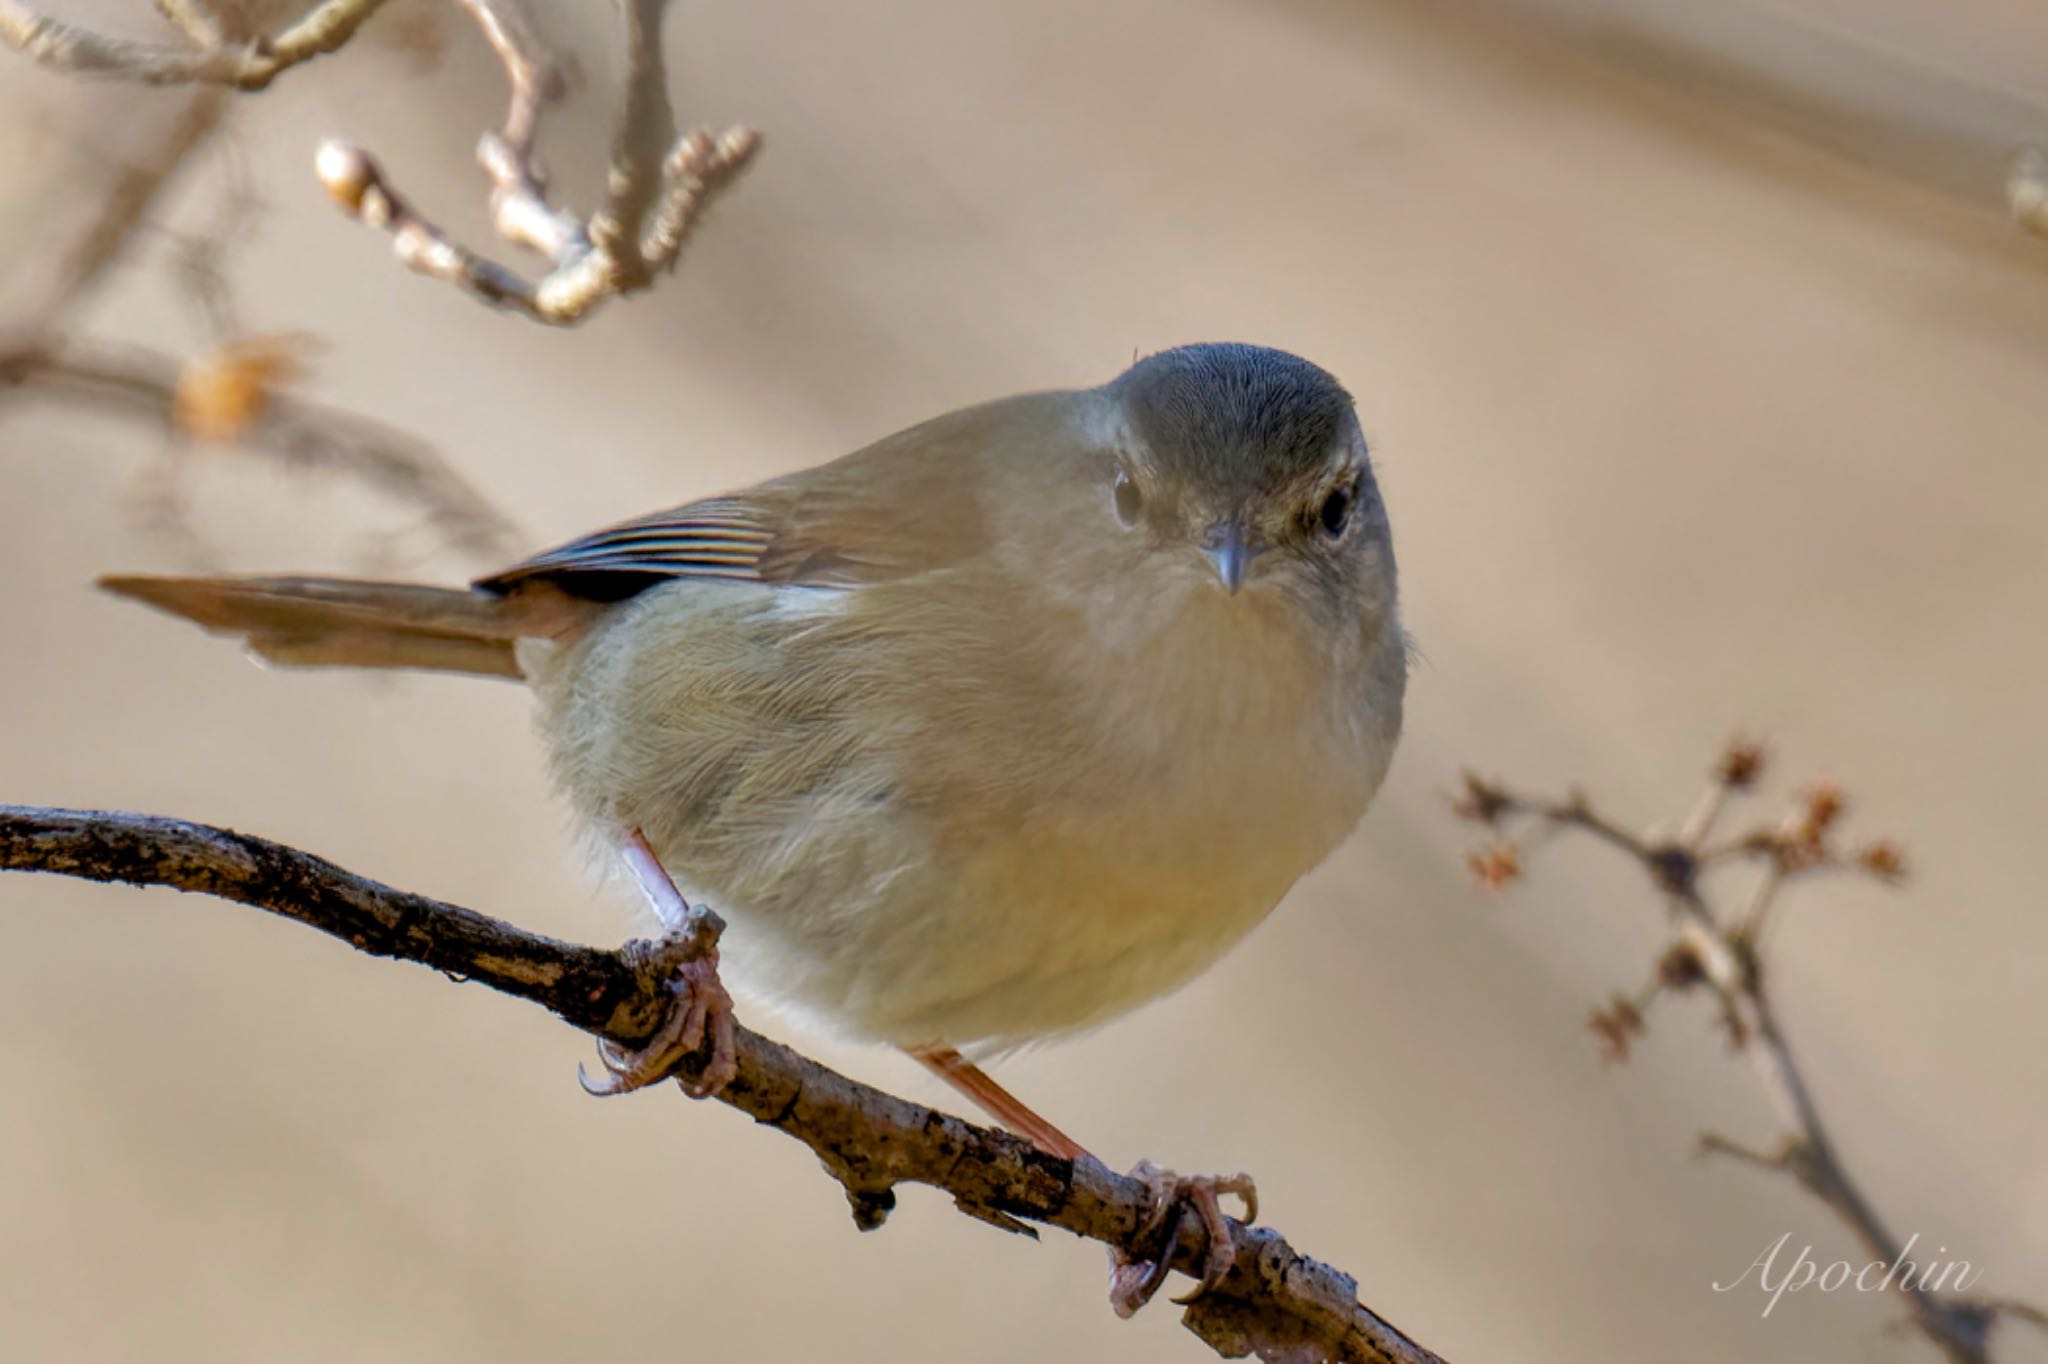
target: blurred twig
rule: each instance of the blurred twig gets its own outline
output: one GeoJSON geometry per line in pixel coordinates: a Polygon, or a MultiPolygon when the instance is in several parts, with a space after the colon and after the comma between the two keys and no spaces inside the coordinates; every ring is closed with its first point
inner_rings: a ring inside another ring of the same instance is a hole
{"type": "Polygon", "coordinates": [[[17,357],[13,368],[0,370],[0,384],[26,385],[42,396],[151,420],[175,436],[211,434],[223,444],[263,453],[292,471],[339,474],[354,479],[402,503],[419,508],[455,549],[478,562],[502,557],[519,537],[515,526],[428,443],[411,434],[348,411],[294,396],[269,381],[254,357],[240,365],[232,348],[186,361],[142,347],[83,344],[17,357]]]}
{"type": "Polygon", "coordinates": [[[547,181],[533,153],[542,109],[561,93],[553,61],[517,0],[458,0],[480,27],[506,69],[511,95],[503,127],[482,137],[477,156],[489,182],[493,225],[503,239],[547,258],[551,269],[536,282],[460,244],[415,209],[393,186],[375,157],[353,143],[329,139],[316,154],[316,173],[343,210],[390,235],[398,261],[415,271],[450,283],[490,305],[512,308],[549,324],[577,323],[608,298],[643,290],[675,263],[690,233],[713,201],[736,180],[759,146],[759,135],[737,126],[718,134],[699,128],[677,137],[661,41],[661,23],[668,0],[621,0],[627,81],[615,134],[606,203],[586,221],[549,202],[547,181]]]}
{"type": "MultiPolygon", "coordinates": [[[[548,1008],[576,1028],[627,1047],[645,1044],[659,1023],[676,957],[662,945],[636,942],[611,952],[549,940],[474,911],[368,881],[308,853],[219,828],[142,815],[0,806],[0,870],[43,871],[98,881],[174,887],[266,909],[343,940],[371,955],[414,961],[548,1008]]],[[[1102,1243],[1133,1261],[1158,1261],[1200,1277],[1211,1249],[1192,1219],[1174,1221],[1174,1241],[1160,1245],[1153,1185],[1109,1171],[1097,1161],[1057,1159],[1004,1132],[980,1127],[862,1085],[743,1027],[737,1030],[738,1075],[717,1097],[809,1147],[846,1193],[859,1227],[878,1228],[894,1206],[897,1184],[918,1183],[940,1189],[971,1217],[1035,1237],[1034,1221],[1102,1243]]],[[[1223,1282],[1187,1303],[1183,1322],[1228,1359],[1254,1353],[1269,1361],[1359,1361],[1363,1364],[1443,1364],[1359,1302],[1353,1278],[1296,1252],[1276,1231],[1230,1221],[1232,1267],[1223,1282]]],[[[701,1055],[682,1074],[694,1080],[701,1055]]]]}
{"type": "MultiPolygon", "coordinates": [[[[332,198],[351,215],[390,234],[396,259],[412,270],[455,285],[479,300],[552,324],[578,323],[611,297],[641,292],[676,264],[685,243],[712,203],[737,180],[759,147],[760,135],[748,127],[677,132],[661,38],[667,0],[619,0],[627,77],[614,136],[606,202],[586,220],[552,204],[535,149],[541,111],[562,92],[555,64],[519,0],[455,0],[477,23],[504,66],[512,94],[501,130],[483,135],[477,156],[489,181],[493,226],[503,239],[547,259],[548,271],[535,281],[455,241],[397,190],[374,155],[351,142],[329,138],[315,153],[315,173],[332,198]]],[[[158,7],[187,41],[181,48],[117,38],[41,15],[18,0],[0,0],[0,39],[47,67],[78,73],[112,75],[153,84],[203,83],[260,91],[284,69],[345,45],[384,0],[324,0],[274,35],[248,35],[234,11],[205,0],[159,0],[158,7]]]]}
{"type": "Polygon", "coordinates": [[[118,38],[45,16],[17,0],[0,0],[0,39],[46,67],[79,74],[115,77],[155,85],[208,84],[253,91],[267,87],[282,71],[342,47],[387,0],[323,0],[275,35],[238,36],[210,0],[159,0],[158,8],[178,26],[188,43],[177,47],[118,38]]]}
{"type": "Polygon", "coordinates": [[[2029,148],[2016,158],[2008,180],[2008,201],[2014,217],[2024,229],[2038,236],[2048,237],[2048,156],[2039,149],[2029,148]]]}
{"type": "MultiPolygon", "coordinates": [[[[291,396],[285,390],[305,369],[296,338],[234,334],[227,275],[220,262],[232,233],[247,233],[251,195],[230,196],[223,230],[210,240],[177,239],[179,266],[204,310],[214,344],[182,359],[143,347],[84,341],[66,334],[67,317],[146,228],[165,190],[223,124],[227,95],[218,88],[193,93],[153,145],[114,175],[103,199],[75,239],[62,247],[43,294],[15,322],[0,328],[0,392],[30,393],[152,420],[179,446],[190,440],[266,454],[291,470],[340,473],[420,510],[457,550],[481,562],[503,557],[518,536],[509,520],[430,446],[416,437],[353,413],[291,396]]],[[[198,47],[223,51],[241,42],[246,30],[241,9],[195,0],[159,0],[158,8],[198,47]]],[[[344,42],[376,5],[329,5],[308,13],[275,42],[303,58],[344,42]],[[331,47],[310,46],[290,34],[330,36],[331,47]]],[[[30,53],[98,50],[82,31],[42,20],[44,41],[30,53]]],[[[9,25],[18,6],[0,0],[0,37],[17,34],[9,25]]]]}
{"type": "MultiPolygon", "coordinates": [[[[1815,874],[1848,869],[1893,884],[1905,876],[1905,859],[1895,843],[1883,839],[1845,853],[1836,840],[1846,801],[1834,781],[1814,781],[1783,820],[1716,838],[1733,799],[1752,790],[1765,767],[1761,747],[1738,740],[1725,749],[1696,808],[1673,837],[1641,836],[1603,814],[1579,791],[1560,799],[1535,798],[1467,772],[1454,808],[1459,815],[1494,829],[1500,837],[1472,856],[1471,865],[1483,883],[1497,888],[1521,877],[1529,849],[1509,835],[1518,821],[1543,834],[1572,829],[1588,832],[1641,867],[1668,910],[1669,935],[1646,985],[1595,1010],[1588,1021],[1611,1061],[1625,1060],[1652,1003],[1662,994],[1704,989],[1711,995],[1731,1046],[1746,1059],[1779,1124],[1779,1136],[1770,1148],[1758,1148],[1718,1133],[1703,1133],[1699,1149],[1788,1176],[1833,1210],[1875,1260],[1896,1268],[1908,1253],[1843,1163],[1779,1022],[1759,952],[1765,928],[1788,883],[1815,874]],[[1703,872],[1737,862],[1759,867],[1759,883],[1739,913],[1717,910],[1702,888],[1703,872]]],[[[2040,1323],[2039,1310],[2008,1301],[1936,1293],[1907,1273],[1885,1281],[1907,1300],[1913,1326],[1956,1364],[1988,1364],[1991,1330],[2005,1317],[2040,1323]]]]}
{"type": "MultiPolygon", "coordinates": [[[[381,423],[284,392],[301,368],[296,355],[276,349],[280,338],[217,336],[215,345],[182,360],[148,348],[79,340],[67,334],[68,318],[149,224],[164,191],[221,126],[225,98],[217,89],[191,95],[153,146],[114,174],[103,198],[75,238],[60,247],[47,285],[18,320],[0,328],[0,395],[33,394],[152,420],[177,443],[195,440],[267,454],[291,470],[342,473],[418,509],[457,549],[480,562],[501,558],[519,536],[509,520],[426,442],[381,423]]],[[[211,330],[231,314],[216,265],[204,291],[211,330]]],[[[195,254],[218,255],[217,243],[195,254]]],[[[233,216],[246,221],[246,206],[233,216]]]]}
{"type": "Polygon", "coordinates": [[[65,314],[78,304],[122,253],[178,172],[220,126],[226,103],[220,91],[208,90],[193,94],[170,120],[167,131],[148,151],[116,172],[106,194],[81,233],[59,253],[41,296],[18,320],[0,330],[0,376],[15,358],[46,345],[65,314]]]}

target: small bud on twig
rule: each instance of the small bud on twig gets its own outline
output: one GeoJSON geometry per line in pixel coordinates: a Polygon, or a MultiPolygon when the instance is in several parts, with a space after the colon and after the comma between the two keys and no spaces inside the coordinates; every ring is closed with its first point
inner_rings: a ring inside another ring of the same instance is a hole
{"type": "Polygon", "coordinates": [[[1452,810],[1457,817],[1492,826],[1511,808],[1512,801],[1501,788],[1487,781],[1468,769],[1462,775],[1464,791],[1452,799],[1452,810]]]}

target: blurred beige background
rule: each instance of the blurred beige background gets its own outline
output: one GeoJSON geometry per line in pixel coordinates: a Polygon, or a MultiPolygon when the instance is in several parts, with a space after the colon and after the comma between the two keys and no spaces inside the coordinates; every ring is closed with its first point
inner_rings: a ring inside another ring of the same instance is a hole
{"type": "MultiPolygon", "coordinates": [[[[1660,1011],[1636,1061],[1603,1069],[1582,1019],[1595,1000],[1640,978],[1657,919],[1631,875],[1593,849],[1561,845],[1506,899],[1475,892],[1443,797],[1462,764],[1542,785],[1582,782],[1632,820],[1681,814],[1715,745],[1735,728],[1780,738],[1781,777],[1831,769],[1856,799],[1855,829],[1901,835],[1919,873],[1903,892],[1816,885],[1791,902],[1774,947],[1785,1015],[1850,1159],[1895,1225],[1982,1267],[1984,1291],[2048,1297],[2048,932],[2040,879],[2047,773],[2048,251],[1997,214],[1999,166],[2048,90],[2048,19],[2039,5],[1816,1],[1735,9],[1552,3],[1528,14],[1364,0],[688,4],[671,24],[685,114],[765,128],[769,150],[666,287],[564,335],[498,316],[393,266],[382,242],[330,211],[307,173],[316,136],[358,137],[452,227],[483,237],[471,145],[502,99],[482,44],[450,19],[433,75],[385,39],[295,74],[252,102],[186,183],[179,216],[203,220],[234,160],[266,199],[233,281],[251,327],[312,329],[327,341],[309,392],[428,436],[543,541],[835,454],[938,410],[1012,389],[1098,382],[1144,349],[1229,337],[1298,349],[1350,383],[1378,452],[1423,662],[1394,779],[1361,833],[1224,966],[1190,990],[1096,1036],[1007,1065],[1013,1086],[1110,1158],[1258,1173],[1269,1216],[1303,1248],[1358,1274],[1364,1300],[1455,1361],[1928,1361],[1876,1299],[1714,1293],[1784,1232],[1825,1260],[1854,1255],[1839,1227],[1784,1183],[1689,1157],[1700,1127],[1762,1139],[1768,1118],[1696,1007],[1660,1011]]],[[[9,1360],[1202,1359],[1163,1303],[1126,1326],[1110,1317],[1096,1248],[1002,1237],[921,1191],[866,1238],[803,1149],[668,1092],[597,1104],[573,1082],[587,1044],[537,1012],[217,903],[42,879],[0,878],[0,1355],[9,1360]]],[[[263,674],[220,643],[89,593],[96,572],[187,567],[180,545],[139,532],[130,506],[163,441],[144,427],[9,397],[0,422],[0,800],[127,807],[224,822],[561,934],[610,942],[628,930],[628,900],[576,864],[511,688],[451,681],[263,674]]],[[[0,61],[0,297],[22,297],[78,202],[177,97],[59,80],[0,61]]],[[[206,543],[232,568],[350,568],[407,510],[235,456],[196,461],[184,485],[206,543]]],[[[560,6],[548,18],[586,76],[547,150],[578,203],[597,184],[613,60],[602,23],[560,6]]],[[[190,306],[146,260],[111,279],[85,317],[94,332],[188,350],[200,337],[190,306]]],[[[795,1038],[863,1078],[941,1102],[905,1060],[795,1038]]],[[[481,567],[444,554],[384,565],[447,578],[481,567]]],[[[2011,1335],[2000,1360],[2048,1360],[2048,1339],[2011,1335]]]]}

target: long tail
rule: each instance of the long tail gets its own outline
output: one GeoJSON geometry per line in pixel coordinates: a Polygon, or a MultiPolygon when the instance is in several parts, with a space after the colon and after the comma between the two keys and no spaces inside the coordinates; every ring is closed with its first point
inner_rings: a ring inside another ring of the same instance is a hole
{"type": "Polygon", "coordinates": [[[110,576],[98,580],[104,590],[194,622],[214,633],[240,637],[255,655],[283,666],[429,670],[517,678],[522,675],[514,653],[518,639],[558,637],[588,620],[592,608],[553,592],[522,592],[508,596],[411,584],[323,578],[225,578],[110,576]]]}

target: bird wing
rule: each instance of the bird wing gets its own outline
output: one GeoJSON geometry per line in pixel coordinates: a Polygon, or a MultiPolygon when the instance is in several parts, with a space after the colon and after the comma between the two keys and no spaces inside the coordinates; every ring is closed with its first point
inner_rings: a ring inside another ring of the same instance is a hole
{"type": "Polygon", "coordinates": [[[503,595],[528,582],[545,581],[576,597],[621,601],[667,579],[693,579],[850,589],[945,568],[975,553],[989,542],[979,492],[985,436],[994,405],[945,416],[825,465],[735,493],[665,510],[586,535],[475,583],[480,590],[503,595]]]}

